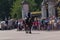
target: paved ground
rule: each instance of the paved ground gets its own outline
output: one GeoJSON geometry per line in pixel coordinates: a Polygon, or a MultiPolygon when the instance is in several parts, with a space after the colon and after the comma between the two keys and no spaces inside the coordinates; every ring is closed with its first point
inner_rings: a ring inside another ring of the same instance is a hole
{"type": "Polygon", "coordinates": [[[32,31],[32,34],[27,34],[23,31],[10,30],[6,30],[8,31],[0,31],[0,40],[60,40],[60,31],[32,31]]]}

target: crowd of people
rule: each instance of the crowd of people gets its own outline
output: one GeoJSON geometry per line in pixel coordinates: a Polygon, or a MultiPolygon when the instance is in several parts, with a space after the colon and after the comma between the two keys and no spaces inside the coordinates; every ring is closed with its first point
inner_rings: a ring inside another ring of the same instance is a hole
{"type": "Polygon", "coordinates": [[[29,11],[28,16],[29,17],[27,17],[23,20],[19,22],[18,20],[18,26],[19,24],[18,29],[20,30],[25,29],[26,33],[31,33],[31,30],[49,30],[47,31],[54,30],[60,30],[60,18],[58,18],[54,16],[49,17],[45,18],[41,18],[33,16],[32,17],[29,11]]]}
{"type": "Polygon", "coordinates": [[[0,24],[0,29],[3,30],[8,30],[12,29],[17,28],[17,24],[16,20],[12,19],[8,19],[10,20],[1,21],[0,24]]]}
{"type": "Polygon", "coordinates": [[[23,20],[24,19],[14,20],[15,19],[6,20],[4,24],[4,22],[1,22],[2,30],[5,29],[12,29],[17,28],[18,32],[19,31],[25,30],[27,34],[28,32],[31,33],[31,30],[49,30],[47,31],[54,30],[60,30],[60,18],[55,18],[57,17],[53,16],[49,18],[43,18],[43,19],[36,17],[28,17],[23,20]],[[5,24],[6,24],[6,25],[5,26],[5,24]]]}
{"type": "Polygon", "coordinates": [[[36,30],[60,30],[60,19],[55,17],[56,16],[51,16],[53,17],[41,19],[36,17],[37,18],[26,18],[25,20],[18,22],[18,24],[20,27],[21,31],[23,29],[21,28],[32,27],[29,29],[36,30]],[[19,24],[20,24],[21,25],[19,25],[19,24]]]}
{"type": "MultiPolygon", "coordinates": [[[[17,28],[18,32],[19,30],[22,31],[20,30],[25,30],[27,34],[28,32],[31,33],[31,30],[49,30],[47,31],[54,30],[60,30],[60,18],[58,18],[54,16],[52,16],[48,18],[40,18],[32,16],[32,18],[29,13],[28,17],[27,17],[23,20],[24,19],[14,20],[15,19],[11,20],[7,20],[6,19],[5,24],[8,25],[7,28],[11,29],[12,28],[17,28]]],[[[1,26],[4,28],[5,26],[4,24],[4,27],[3,26],[3,25],[1,26]]],[[[2,24],[3,24],[4,23],[0,23],[2,24]]]]}

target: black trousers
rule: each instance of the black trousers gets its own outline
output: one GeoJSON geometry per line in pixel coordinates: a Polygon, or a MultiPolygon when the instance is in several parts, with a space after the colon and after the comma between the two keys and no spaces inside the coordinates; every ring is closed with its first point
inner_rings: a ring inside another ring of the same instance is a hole
{"type": "Polygon", "coordinates": [[[31,25],[27,25],[29,26],[25,26],[25,31],[31,33],[31,25]]]}

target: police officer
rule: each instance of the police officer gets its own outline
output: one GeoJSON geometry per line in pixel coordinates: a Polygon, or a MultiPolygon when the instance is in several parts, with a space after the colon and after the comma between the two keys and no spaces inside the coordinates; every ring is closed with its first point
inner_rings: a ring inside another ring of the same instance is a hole
{"type": "Polygon", "coordinates": [[[32,22],[31,18],[28,17],[26,20],[26,28],[25,26],[26,33],[30,33],[31,35],[31,32],[32,22]]]}
{"type": "Polygon", "coordinates": [[[7,31],[8,23],[8,19],[6,17],[5,22],[6,25],[5,28],[7,31]]]}
{"type": "Polygon", "coordinates": [[[31,29],[32,25],[31,14],[29,10],[27,17],[28,16],[26,20],[25,19],[26,23],[25,21],[26,25],[26,28],[25,26],[26,32],[26,33],[30,33],[31,35],[31,29]]]}

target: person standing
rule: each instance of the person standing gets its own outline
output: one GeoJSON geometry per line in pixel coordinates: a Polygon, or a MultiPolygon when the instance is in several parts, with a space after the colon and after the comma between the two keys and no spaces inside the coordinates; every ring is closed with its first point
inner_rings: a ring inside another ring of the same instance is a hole
{"type": "Polygon", "coordinates": [[[31,18],[28,17],[25,21],[26,24],[25,29],[26,33],[30,33],[31,35],[31,32],[32,22],[31,18]]]}
{"type": "Polygon", "coordinates": [[[6,17],[5,22],[5,28],[7,31],[8,23],[8,19],[6,17]]]}

